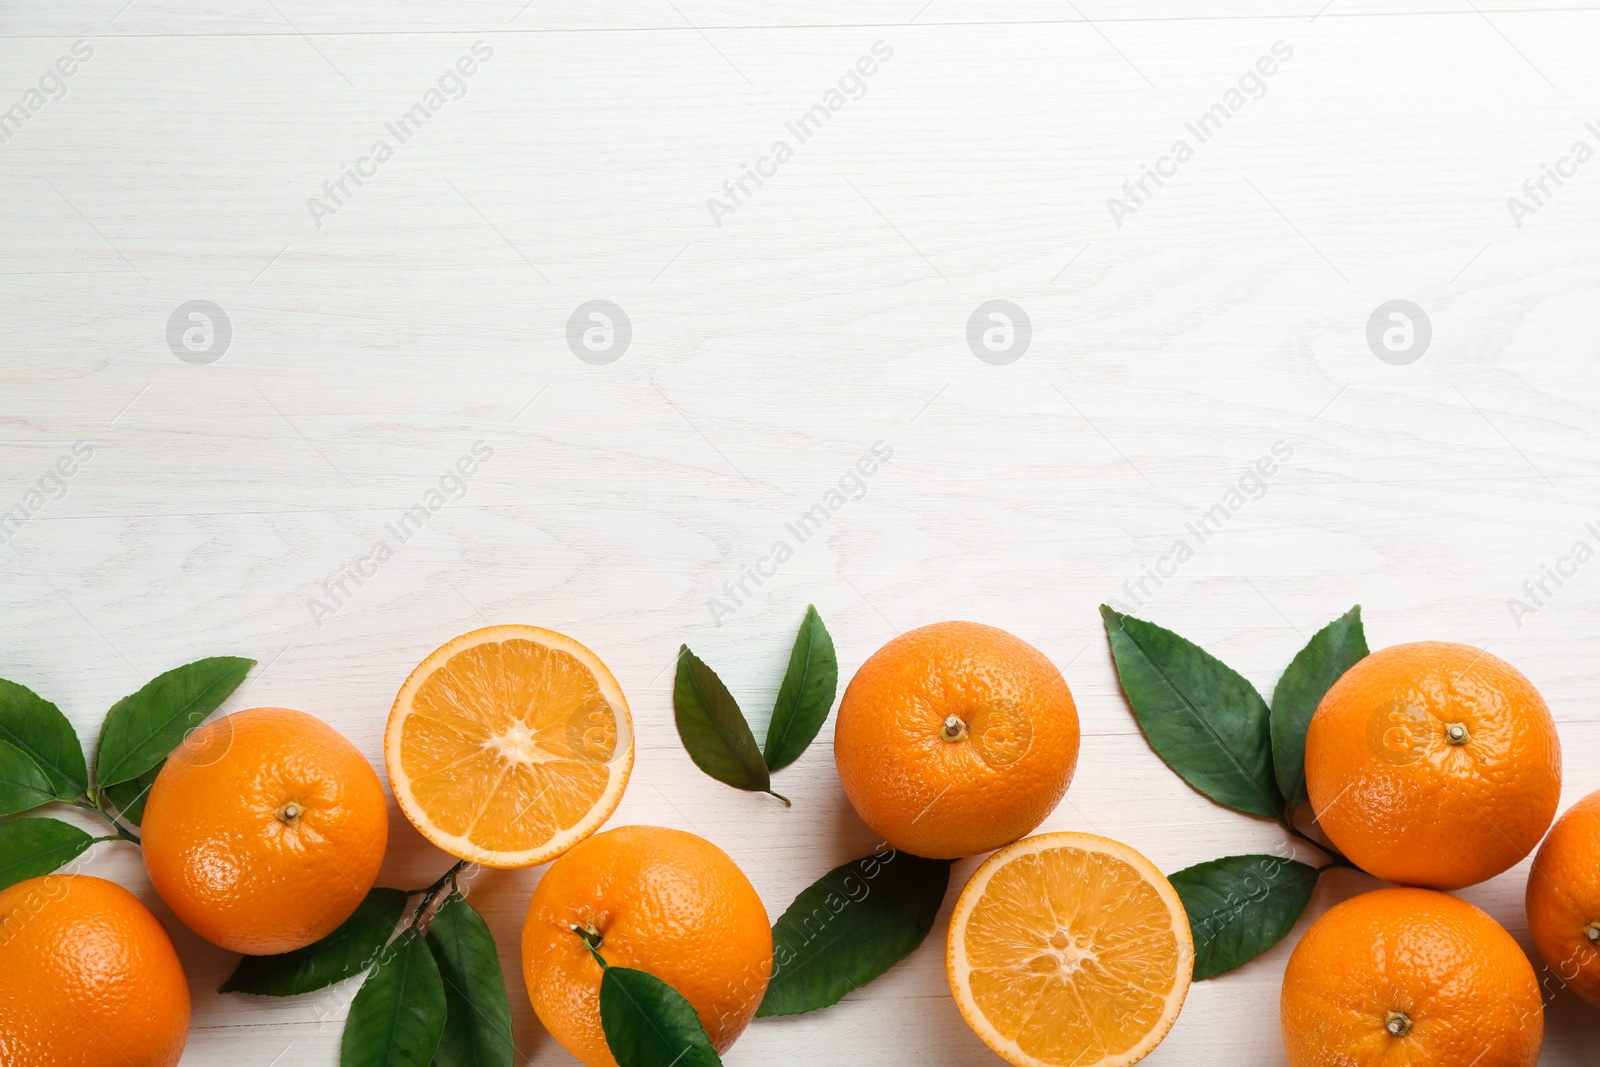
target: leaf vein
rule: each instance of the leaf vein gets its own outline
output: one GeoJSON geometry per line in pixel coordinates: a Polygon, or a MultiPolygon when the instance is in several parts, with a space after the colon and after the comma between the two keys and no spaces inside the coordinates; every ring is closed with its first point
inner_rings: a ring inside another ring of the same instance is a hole
{"type": "Polygon", "coordinates": [[[1261,800],[1268,810],[1277,810],[1275,800],[1265,792],[1253,774],[1248,770],[1207,719],[1182,691],[1178,689],[1146,647],[1126,627],[1120,626],[1119,618],[1119,628],[1134,644],[1150,667],[1167,687],[1182,703],[1213,741],[1261,800]]]}

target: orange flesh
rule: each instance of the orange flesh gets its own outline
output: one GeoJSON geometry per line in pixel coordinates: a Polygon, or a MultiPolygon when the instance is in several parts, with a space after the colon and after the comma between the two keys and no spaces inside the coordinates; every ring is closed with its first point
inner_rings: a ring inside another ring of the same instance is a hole
{"type": "MultiPolygon", "coordinates": [[[[619,712],[594,670],[575,654],[528,637],[469,644],[438,664],[416,687],[400,720],[398,742],[390,755],[398,757],[399,789],[429,824],[423,832],[449,851],[505,855],[509,866],[544,861],[528,855],[580,826],[610,799],[606,815],[620,793],[618,755],[632,755],[624,704],[619,712]],[[619,722],[629,751],[619,753],[619,722]]],[[[493,857],[467,856],[493,865],[493,857]]]]}
{"type": "Polygon", "coordinates": [[[968,921],[966,944],[974,1000],[997,1031],[1018,1043],[1025,1053],[1051,1063],[1093,1062],[1126,1053],[1160,1022],[1173,986],[1170,977],[1180,965],[1181,946],[1172,931],[1170,912],[1156,892],[1132,867],[1116,858],[1072,849],[1060,849],[1019,858],[996,873],[968,921]]]}

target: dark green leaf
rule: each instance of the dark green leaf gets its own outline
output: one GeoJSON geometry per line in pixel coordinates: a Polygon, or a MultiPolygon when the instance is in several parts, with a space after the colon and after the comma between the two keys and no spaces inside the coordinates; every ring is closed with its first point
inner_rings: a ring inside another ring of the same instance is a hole
{"type": "Polygon", "coordinates": [[[23,818],[0,824],[0,890],[20,882],[50,873],[79,856],[94,843],[93,838],[81,829],[59,820],[47,818],[23,818]]]}
{"type": "Polygon", "coordinates": [[[56,706],[20,684],[0,679],[0,740],[8,742],[29,755],[45,776],[55,799],[69,799],[85,793],[88,785],[87,769],[81,745],[71,724],[56,706]]]}
{"type": "Polygon", "coordinates": [[[0,815],[8,815],[30,810],[56,799],[50,782],[43,771],[31,756],[16,746],[0,740],[0,815]]]}
{"type": "Polygon", "coordinates": [[[1304,748],[1310,721],[1322,697],[1340,676],[1368,653],[1358,605],[1319,631],[1296,656],[1280,678],[1273,694],[1271,710],[1271,733],[1275,772],[1280,791],[1292,808],[1308,802],[1304,768],[1304,748]]]}
{"type": "Polygon", "coordinates": [[[1254,687],[1235,671],[1188,640],[1152,623],[1121,614],[1103,604],[1101,609],[1122,688],[1147,739],[1161,758],[1194,788],[1219,803],[1239,811],[1276,819],[1284,809],[1273,770],[1269,708],[1254,687]]]}
{"type": "Polygon", "coordinates": [[[621,1067],[719,1067],[721,1063],[691,1003],[668,984],[645,971],[620,967],[608,967],[603,975],[600,992],[601,1022],[611,1053],[621,1067]]]}
{"type": "Polygon", "coordinates": [[[1309,902],[1320,872],[1306,864],[1270,855],[1244,855],[1223,858],[1189,867],[1169,877],[1183,903],[1190,922],[1195,947],[1194,980],[1204,980],[1232,970],[1272,947],[1289,933],[1309,902]]]}
{"type": "Polygon", "coordinates": [[[378,963],[353,999],[341,1041],[340,1067],[428,1067],[440,1042],[447,1012],[444,990],[438,967],[422,936],[409,928],[380,953],[378,963]]]}
{"type": "Polygon", "coordinates": [[[512,1067],[515,1055],[508,995],[495,941],[481,915],[458,893],[452,894],[433,919],[426,936],[444,983],[447,1011],[445,1028],[433,1061],[435,1067],[512,1067]]]}
{"type": "Polygon", "coordinates": [[[255,660],[236,657],[214,657],[196,661],[161,674],[135,693],[120,700],[108,712],[103,725],[97,757],[97,777],[100,788],[127,782],[160,764],[173,749],[241,684],[255,660]]]}
{"type": "Polygon", "coordinates": [[[726,784],[749,791],[769,791],[770,774],[748,724],[733,697],[715,673],[684,645],[680,651],[674,689],[675,720],[682,742],[695,764],[708,775],[726,784]]]}
{"type": "Polygon", "coordinates": [[[769,772],[778,770],[794,762],[811,743],[827,719],[837,690],[838,666],[833,641],[814,606],[809,606],[796,638],[768,728],[763,755],[769,772]]]}
{"type": "Polygon", "coordinates": [[[949,861],[926,859],[891,850],[837,867],[801,892],[773,927],[775,971],[757,1015],[763,1017],[804,1013],[832,1005],[848,993],[876,979],[918,947],[930,932],[948,886],[951,868],[949,861]]]}
{"type": "Polygon", "coordinates": [[[123,819],[134,826],[140,825],[148,794],[165,762],[165,760],[133,779],[105,788],[102,792],[123,819]]]}
{"type": "Polygon", "coordinates": [[[361,973],[373,965],[399,923],[409,896],[401,890],[381,887],[372,889],[349,918],[323,939],[303,948],[274,956],[245,956],[219,991],[283,997],[312,992],[361,973]]]}

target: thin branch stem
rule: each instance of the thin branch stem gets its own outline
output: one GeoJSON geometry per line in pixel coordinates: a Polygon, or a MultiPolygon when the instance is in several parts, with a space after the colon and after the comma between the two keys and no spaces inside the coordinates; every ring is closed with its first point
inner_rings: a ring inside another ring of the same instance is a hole
{"type": "Polygon", "coordinates": [[[1318,868],[1319,872],[1336,867],[1343,867],[1355,870],[1359,868],[1329,844],[1320,842],[1301,831],[1292,824],[1292,816],[1287,816],[1280,820],[1280,824],[1286,832],[1303,843],[1316,849],[1328,857],[1331,862],[1318,868]]]}
{"type": "Polygon", "coordinates": [[[426,889],[421,891],[423,899],[417,907],[408,926],[421,934],[425,934],[434,917],[447,901],[450,895],[458,890],[457,876],[470,862],[466,860],[459,860],[434,883],[426,889]]]}
{"type": "Polygon", "coordinates": [[[103,805],[103,791],[95,791],[93,802],[83,798],[73,798],[67,802],[72,805],[94,813],[107,822],[116,832],[115,837],[101,838],[96,840],[121,839],[137,845],[142,845],[139,836],[121,822],[117,816],[107,811],[103,805]]]}

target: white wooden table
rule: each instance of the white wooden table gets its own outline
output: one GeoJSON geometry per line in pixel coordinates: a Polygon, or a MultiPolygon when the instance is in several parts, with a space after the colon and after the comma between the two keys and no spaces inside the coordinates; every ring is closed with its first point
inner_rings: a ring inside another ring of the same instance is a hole
{"type": "MultiPolygon", "coordinates": [[[[159,671],[205,654],[249,654],[262,662],[227,708],[280,703],[324,716],[381,765],[380,734],[397,685],[429,649],[484,620],[534,622],[573,634],[604,656],[631,696],[639,764],[614,824],[654,821],[703,833],[742,863],[775,916],[810,879],[876,843],[845,802],[824,736],[778,783],[796,807],[728,790],[695,772],[671,728],[669,665],[687,640],[764,720],[804,605],[815,602],[837,639],[845,676],[896,630],[957,616],[1022,634],[1063,667],[1084,718],[1082,760],[1069,796],[1044,827],[1090,829],[1133,843],[1166,871],[1232,852],[1271,850],[1280,832],[1207,803],[1151,753],[1118,691],[1095,605],[1112,597],[1212,648],[1267,691],[1315,628],[1360,601],[1372,646],[1432,637],[1484,645],[1526,671],[1554,707],[1566,751],[1565,806],[1600,785],[1600,563],[1587,564],[1530,615],[1507,606],[1600,517],[1600,346],[1595,327],[1600,161],[1559,163],[1578,139],[1600,149],[1600,10],[1576,0],[1215,0],[1204,17],[1179,0],[982,3],[970,0],[558,2],[15,0],[0,9],[0,458],[0,514],[20,503],[79,441],[93,452],[0,546],[0,672],[57,701],[91,741],[105,707],[159,671]],[[479,440],[494,454],[349,600],[329,605],[322,590],[479,440]],[[1124,593],[1277,442],[1293,457],[1141,605],[1124,593]],[[732,605],[726,592],[879,440],[894,454],[795,556],[732,605]],[[1432,324],[1427,352],[1402,366],[1368,350],[1368,316],[1389,300],[1413,301],[1432,324]],[[1024,309],[1032,341],[1009,365],[979,359],[966,340],[969,315],[996,298],[1024,309]],[[567,319],[593,299],[624,309],[629,343],[577,358],[567,319]],[[180,314],[192,300],[222,308],[231,337],[180,314]],[[1522,188],[1558,164],[1569,173],[1533,202],[1522,188]]],[[[962,1024],[944,983],[940,928],[911,961],[825,1014],[752,1025],[727,1062],[957,1067],[998,1062],[962,1024]]],[[[351,988],[279,1003],[213,993],[235,961],[171,921],[130,847],[102,844],[85,869],[131,886],[172,928],[196,998],[186,1065],[331,1066],[351,988]]],[[[1280,1064],[1276,990],[1295,936],[1237,973],[1198,985],[1154,1064],[1280,1064]]],[[[530,1015],[517,959],[533,871],[482,874],[471,893],[500,938],[523,1063],[571,1064],[530,1015]]],[[[1565,993],[1550,1003],[1544,1064],[1591,1063],[1600,1014],[1565,993]]],[[[384,884],[426,885],[447,863],[394,812],[384,884]]],[[[1521,904],[1527,864],[1467,892],[1531,948],[1521,904]]],[[[1319,887],[1313,914],[1374,883],[1354,875],[1319,887]]]]}

